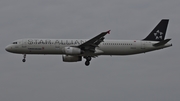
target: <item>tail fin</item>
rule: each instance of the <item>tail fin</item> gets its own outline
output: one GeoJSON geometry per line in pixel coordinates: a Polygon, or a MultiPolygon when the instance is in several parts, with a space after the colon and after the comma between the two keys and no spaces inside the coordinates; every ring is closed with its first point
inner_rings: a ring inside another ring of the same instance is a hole
{"type": "Polygon", "coordinates": [[[148,36],[144,39],[142,40],[155,41],[160,41],[164,40],[166,33],[167,28],[169,20],[170,19],[162,19],[159,23],[148,36]]]}

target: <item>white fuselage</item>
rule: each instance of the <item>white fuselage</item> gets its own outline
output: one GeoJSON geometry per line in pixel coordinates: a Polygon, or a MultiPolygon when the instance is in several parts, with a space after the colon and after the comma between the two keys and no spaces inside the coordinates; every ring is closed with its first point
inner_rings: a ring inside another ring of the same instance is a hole
{"type": "MultiPolygon", "coordinates": [[[[11,44],[6,47],[6,50],[13,53],[22,54],[58,54],[62,55],[65,54],[63,50],[65,47],[72,46],[77,46],[87,41],[88,40],[82,39],[19,39],[21,40],[14,41],[13,44],[11,44]]],[[[107,55],[127,55],[143,53],[147,52],[164,48],[172,46],[171,42],[161,46],[156,47],[152,45],[159,42],[154,41],[150,41],[132,40],[104,40],[104,42],[100,43],[98,47],[96,47],[95,52],[96,53],[87,53],[81,54],[78,56],[83,56],[88,55],[88,56],[107,55]]]]}

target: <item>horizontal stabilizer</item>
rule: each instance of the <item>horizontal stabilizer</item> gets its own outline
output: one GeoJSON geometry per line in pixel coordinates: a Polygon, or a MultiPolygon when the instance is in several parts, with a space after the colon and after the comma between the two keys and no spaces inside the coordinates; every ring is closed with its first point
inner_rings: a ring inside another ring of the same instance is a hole
{"type": "Polygon", "coordinates": [[[160,46],[164,45],[172,39],[165,39],[165,40],[158,42],[160,43],[153,44],[153,46],[160,46]]]}

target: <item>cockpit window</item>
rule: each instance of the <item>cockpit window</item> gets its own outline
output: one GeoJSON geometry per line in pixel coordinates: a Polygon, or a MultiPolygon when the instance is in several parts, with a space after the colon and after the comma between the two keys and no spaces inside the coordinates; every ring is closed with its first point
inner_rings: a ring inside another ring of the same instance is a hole
{"type": "Polygon", "coordinates": [[[13,42],[13,44],[17,44],[17,42],[13,42]]]}

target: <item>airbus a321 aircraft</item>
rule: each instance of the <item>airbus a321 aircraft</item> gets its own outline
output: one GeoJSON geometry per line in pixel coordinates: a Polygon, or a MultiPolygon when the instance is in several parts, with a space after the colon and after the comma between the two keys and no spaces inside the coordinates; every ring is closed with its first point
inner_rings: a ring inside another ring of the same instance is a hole
{"type": "Polygon", "coordinates": [[[84,39],[20,39],[15,41],[11,44],[5,47],[6,51],[13,53],[22,54],[23,54],[24,57],[22,61],[25,62],[26,60],[26,54],[47,54],[51,55],[53,54],[62,55],[62,60],[65,62],[77,62],[82,61],[82,58],[86,59],[85,64],[87,66],[89,66],[91,59],[101,55],[129,55],[143,53],[147,52],[161,49],[172,46],[172,44],[168,42],[172,39],[165,39],[165,36],[169,19],[162,19],[159,23],[152,31],[147,37],[141,40],[104,40],[106,35],[110,33],[110,30],[105,32],[103,32],[93,38],[88,40],[84,39]]]}

